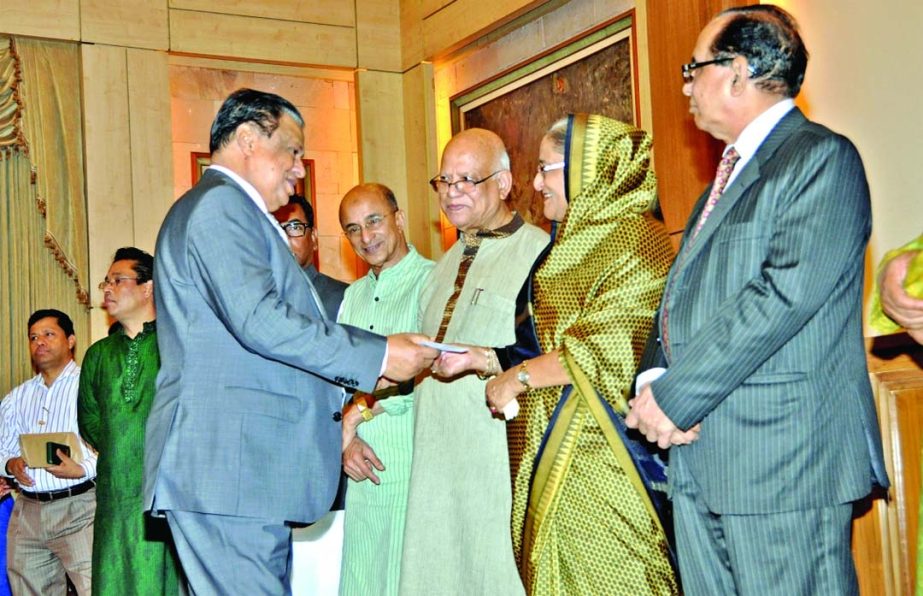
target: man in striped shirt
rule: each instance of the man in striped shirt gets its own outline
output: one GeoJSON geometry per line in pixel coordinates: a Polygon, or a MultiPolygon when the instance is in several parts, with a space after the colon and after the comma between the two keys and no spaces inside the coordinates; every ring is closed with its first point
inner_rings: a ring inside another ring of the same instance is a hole
{"type": "Polygon", "coordinates": [[[91,594],[91,563],[95,507],[96,454],[80,441],[81,457],[75,454],[73,459],[60,449],[54,450],[61,463],[39,468],[28,467],[20,451],[20,435],[31,433],[78,432],[76,409],[80,370],[73,357],[76,340],[71,319],[62,311],[47,309],[34,312],[28,322],[30,355],[36,376],[13,389],[0,403],[0,459],[5,476],[15,478],[21,489],[21,498],[17,499],[9,527],[7,556],[10,581],[13,594],[65,594],[67,574],[79,594],[91,594]]]}

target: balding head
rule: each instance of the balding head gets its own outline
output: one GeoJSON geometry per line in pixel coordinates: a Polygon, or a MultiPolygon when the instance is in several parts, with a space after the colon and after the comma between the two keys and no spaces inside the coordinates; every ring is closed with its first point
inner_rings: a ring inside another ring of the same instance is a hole
{"type": "Polygon", "coordinates": [[[396,212],[400,209],[399,205],[395,196],[390,188],[382,184],[373,182],[356,185],[347,192],[340,204],[339,213],[341,224],[343,224],[344,209],[355,200],[372,195],[375,195],[388,202],[392,210],[396,212]]]}
{"type": "Polygon", "coordinates": [[[471,128],[456,134],[449,142],[446,148],[446,153],[451,146],[459,143],[465,145],[478,154],[484,156],[485,162],[492,170],[510,170],[510,159],[502,139],[495,133],[489,130],[478,128],[471,128]]]}
{"type": "Polygon", "coordinates": [[[438,184],[440,204],[450,222],[465,233],[483,229],[496,229],[512,220],[512,215],[505,201],[512,185],[508,154],[500,137],[488,130],[475,128],[463,131],[452,138],[444,150],[440,172],[436,179],[444,184],[438,184]],[[460,189],[457,181],[479,182],[468,190],[460,189]]]}

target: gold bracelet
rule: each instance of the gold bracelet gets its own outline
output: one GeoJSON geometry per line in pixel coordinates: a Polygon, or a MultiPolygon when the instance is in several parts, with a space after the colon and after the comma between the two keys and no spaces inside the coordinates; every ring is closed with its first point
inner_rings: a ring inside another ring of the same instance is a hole
{"type": "Polygon", "coordinates": [[[372,410],[368,407],[366,399],[364,396],[358,396],[354,401],[358,409],[361,416],[365,422],[369,422],[374,418],[374,414],[372,410]]]}
{"type": "Polygon", "coordinates": [[[490,348],[484,348],[484,354],[486,361],[486,368],[484,372],[478,371],[477,376],[482,380],[488,380],[496,376],[501,372],[498,358],[496,352],[490,348]]]}

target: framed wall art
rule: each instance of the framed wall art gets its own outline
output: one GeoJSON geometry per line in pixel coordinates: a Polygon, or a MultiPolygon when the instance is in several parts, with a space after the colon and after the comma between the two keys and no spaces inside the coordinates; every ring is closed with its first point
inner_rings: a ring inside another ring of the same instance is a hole
{"type": "Polygon", "coordinates": [[[502,138],[510,154],[513,183],[510,199],[512,205],[528,221],[548,228],[548,223],[542,215],[542,201],[531,185],[535,175],[540,141],[546,129],[554,122],[570,113],[584,112],[601,114],[637,125],[639,113],[632,19],[630,15],[602,25],[476,87],[459,93],[450,99],[452,115],[453,134],[466,128],[479,127],[494,131],[502,138]]]}

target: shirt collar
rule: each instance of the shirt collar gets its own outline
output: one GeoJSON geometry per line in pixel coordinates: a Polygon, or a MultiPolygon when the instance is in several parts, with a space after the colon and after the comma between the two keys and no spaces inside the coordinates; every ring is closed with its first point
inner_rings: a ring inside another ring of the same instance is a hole
{"type": "Polygon", "coordinates": [[[733,144],[725,148],[725,153],[732,146],[736,149],[743,163],[747,162],[756,152],[766,138],[779,122],[795,105],[793,99],[787,98],[778,102],[766,110],[746,126],[733,144]]]}
{"type": "Polygon", "coordinates": [[[399,275],[401,270],[409,263],[412,261],[417,254],[417,252],[412,244],[408,243],[408,251],[401,260],[390,267],[382,270],[377,276],[371,269],[368,272],[368,276],[374,281],[380,281],[383,277],[388,276],[399,275]]]}
{"type": "MultiPolygon", "coordinates": [[[[61,372],[52,384],[53,387],[59,380],[70,376],[79,374],[79,368],[75,360],[71,359],[71,361],[63,368],[61,372]]],[[[44,379],[41,372],[31,379],[33,383],[51,389],[45,385],[44,379]]]]}
{"type": "Polygon", "coordinates": [[[124,327],[120,324],[118,329],[114,333],[122,336],[131,341],[136,340],[153,332],[156,331],[156,319],[143,323],[142,330],[133,338],[129,338],[126,333],[124,327]]]}
{"type": "Polygon", "coordinates": [[[226,175],[241,187],[245,193],[270,222],[272,226],[285,243],[289,245],[288,237],[275,218],[268,210],[265,202],[255,187],[233,171],[221,165],[211,164],[208,169],[214,169],[226,175]]]}

